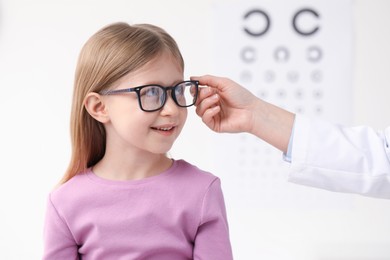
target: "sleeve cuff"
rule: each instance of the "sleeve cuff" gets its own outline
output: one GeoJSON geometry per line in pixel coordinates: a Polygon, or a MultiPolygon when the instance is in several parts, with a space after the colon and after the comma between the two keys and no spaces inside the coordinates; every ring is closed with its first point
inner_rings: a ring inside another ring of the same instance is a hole
{"type": "Polygon", "coordinates": [[[294,134],[295,124],[295,119],[294,122],[291,133],[288,146],[287,151],[288,152],[283,154],[283,159],[287,162],[291,163],[292,153],[293,138],[294,134]]]}

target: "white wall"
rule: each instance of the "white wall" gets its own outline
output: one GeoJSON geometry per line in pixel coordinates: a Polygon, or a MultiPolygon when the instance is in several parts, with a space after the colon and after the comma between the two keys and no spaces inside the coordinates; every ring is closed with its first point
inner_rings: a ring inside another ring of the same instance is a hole
{"type": "Polygon", "coordinates": [[[390,31],[387,29],[390,23],[390,18],[389,14],[390,8],[390,1],[384,0],[376,0],[372,1],[364,0],[356,1],[356,59],[355,82],[355,124],[367,124],[377,128],[383,128],[389,125],[388,113],[390,106],[388,99],[390,95],[390,85],[388,79],[390,64],[390,51],[389,47],[390,39],[390,31]]]}
{"type": "MultiPolygon", "coordinates": [[[[213,0],[181,1],[177,0],[129,1],[125,0],[95,1],[60,0],[56,1],[44,0],[0,0],[0,109],[1,113],[0,142],[0,250],[2,259],[40,259],[42,245],[41,238],[46,196],[62,175],[67,165],[70,154],[68,126],[73,78],[77,57],[82,45],[90,35],[106,24],[117,21],[126,21],[132,23],[153,23],[162,27],[172,34],[179,44],[186,61],[186,76],[212,73],[211,25],[212,4],[220,1],[213,0]]],[[[229,209],[232,241],[236,259],[257,259],[263,255],[264,259],[353,260],[379,260],[390,259],[390,201],[340,194],[339,196],[351,196],[353,200],[352,208],[339,211],[301,212],[297,209],[288,211],[258,210],[237,211],[229,209]]],[[[389,125],[390,91],[388,76],[390,67],[390,33],[388,29],[390,22],[390,0],[357,0],[355,5],[356,23],[356,52],[354,92],[354,123],[371,125],[376,128],[383,128],[389,125]]],[[[191,111],[190,115],[183,133],[172,151],[172,155],[177,158],[185,158],[205,169],[211,169],[213,165],[209,158],[208,141],[214,136],[191,111]]]]}

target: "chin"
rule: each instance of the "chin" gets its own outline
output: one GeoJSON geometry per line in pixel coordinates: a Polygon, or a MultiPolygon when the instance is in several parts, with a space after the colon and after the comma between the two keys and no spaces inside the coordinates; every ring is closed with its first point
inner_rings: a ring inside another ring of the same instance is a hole
{"type": "Polygon", "coordinates": [[[168,146],[164,147],[162,147],[159,149],[155,149],[153,152],[157,154],[166,154],[171,150],[172,146],[171,144],[168,148],[168,146]]]}

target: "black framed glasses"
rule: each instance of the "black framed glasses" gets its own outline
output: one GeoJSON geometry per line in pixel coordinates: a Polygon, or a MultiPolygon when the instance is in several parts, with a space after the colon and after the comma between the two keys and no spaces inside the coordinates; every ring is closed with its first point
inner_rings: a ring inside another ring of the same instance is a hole
{"type": "Polygon", "coordinates": [[[115,90],[106,90],[99,93],[103,95],[108,95],[121,94],[131,92],[135,92],[137,93],[139,105],[141,109],[146,112],[153,112],[161,109],[165,105],[167,98],[167,92],[171,90],[171,96],[177,106],[182,107],[189,107],[195,104],[198,95],[199,87],[199,81],[183,81],[179,83],[174,86],[170,86],[166,87],[160,85],[154,84],[150,84],[131,88],[115,90]]]}

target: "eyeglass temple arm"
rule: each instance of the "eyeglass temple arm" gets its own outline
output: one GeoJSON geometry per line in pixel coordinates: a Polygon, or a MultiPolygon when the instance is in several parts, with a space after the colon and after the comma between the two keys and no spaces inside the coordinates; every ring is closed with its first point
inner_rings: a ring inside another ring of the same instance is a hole
{"type": "Polygon", "coordinates": [[[120,93],[126,93],[135,91],[134,89],[130,88],[126,89],[112,90],[104,90],[100,92],[100,94],[105,95],[115,94],[120,93]]]}

